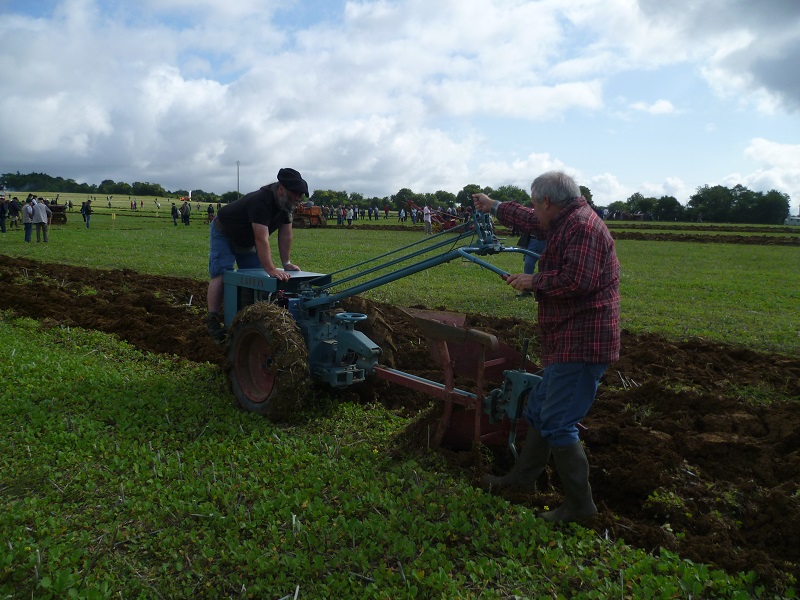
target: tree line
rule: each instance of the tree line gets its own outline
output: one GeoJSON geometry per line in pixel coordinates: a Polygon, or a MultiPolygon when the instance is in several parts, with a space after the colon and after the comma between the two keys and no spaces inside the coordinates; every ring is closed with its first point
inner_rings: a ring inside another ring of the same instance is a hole
{"type": "MultiPolygon", "coordinates": [[[[611,202],[607,207],[594,206],[590,189],[580,185],[581,193],[598,212],[607,208],[611,214],[634,215],[638,218],[662,221],[692,221],[767,224],[782,224],[789,214],[790,196],[775,189],[765,193],[753,191],[741,185],[730,188],[721,185],[711,186],[706,185],[698,188],[684,207],[674,196],[647,197],[637,192],[624,201],[611,202]]],[[[353,206],[360,208],[389,206],[391,210],[399,210],[412,202],[420,206],[428,205],[438,208],[455,207],[471,205],[471,194],[484,193],[498,200],[526,203],[530,200],[530,192],[512,184],[494,188],[468,184],[456,194],[442,190],[431,193],[416,193],[407,187],[390,196],[366,197],[360,193],[332,190],[315,190],[310,198],[315,204],[333,206],[353,206]]],[[[0,175],[0,187],[19,192],[36,191],[62,193],[84,193],[88,195],[114,195],[172,197],[189,196],[189,190],[166,191],[160,184],[145,182],[128,183],[105,180],[98,185],[84,183],[40,173],[21,174],[17,172],[0,175]]],[[[199,190],[191,190],[192,198],[202,202],[231,202],[240,196],[235,190],[220,195],[199,190]]]]}
{"type": "Polygon", "coordinates": [[[624,201],[613,202],[608,207],[609,211],[634,214],[643,218],[661,221],[697,221],[717,223],[783,224],[790,211],[790,195],[772,189],[765,193],[750,190],[744,186],[738,184],[731,188],[720,185],[698,187],[685,206],[672,196],[646,197],[637,192],[624,201]]]}

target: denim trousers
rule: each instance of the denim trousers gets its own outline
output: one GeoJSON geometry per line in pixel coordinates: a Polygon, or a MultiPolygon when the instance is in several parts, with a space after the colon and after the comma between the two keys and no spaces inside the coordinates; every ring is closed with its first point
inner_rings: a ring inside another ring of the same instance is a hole
{"type": "Polygon", "coordinates": [[[578,441],[578,423],[585,417],[593,403],[599,383],[608,366],[607,364],[594,364],[582,362],[555,363],[545,367],[543,377],[536,389],[530,392],[524,415],[532,427],[540,431],[543,437],[549,441],[552,447],[566,447],[578,441]]]}
{"type": "MultiPolygon", "coordinates": [[[[539,257],[533,257],[528,255],[524,255],[523,272],[525,274],[534,274],[539,257]]],[[[539,254],[543,252],[546,246],[546,240],[542,240],[531,237],[526,249],[539,254]]]]}

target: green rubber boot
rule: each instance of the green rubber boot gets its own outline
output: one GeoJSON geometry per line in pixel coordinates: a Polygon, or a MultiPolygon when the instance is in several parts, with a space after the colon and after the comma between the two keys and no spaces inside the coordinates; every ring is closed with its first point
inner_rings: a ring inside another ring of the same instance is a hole
{"type": "Polygon", "coordinates": [[[572,521],[580,521],[588,519],[597,514],[597,509],[592,499],[591,487],[588,479],[589,471],[589,464],[580,441],[573,444],[552,450],[557,469],[562,482],[566,498],[564,503],[556,509],[539,515],[543,519],[553,522],[572,521]]]}
{"type": "Polygon", "coordinates": [[[536,491],[536,482],[548,463],[550,455],[550,446],[548,441],[543,438],[539,430],[529,429],[524,445],[516,463],[510,472],[503,476],[486,475],[482,479],[483,486],[495,489],[501,489],[512,487],[529,491],[536,491]]]}
{"type": "Polygon", "coordinates": [[[208,334],[216,343],[220,344],[224,342],[227,332],[224,325],[224,318],[222,314],[217,312],[208,312],[205,318],[208,334]]]}

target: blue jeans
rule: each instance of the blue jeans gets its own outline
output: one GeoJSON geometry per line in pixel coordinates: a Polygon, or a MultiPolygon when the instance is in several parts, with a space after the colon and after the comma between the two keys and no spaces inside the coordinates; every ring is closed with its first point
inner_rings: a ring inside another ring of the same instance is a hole
{"type": "Polygon", "coordinates": [[[24,241],[27,242],[31,242],[32,236],[32,230],[33,226],[32,223],[24,223],[24,241]]]}
{"type": "Polygon", "coordinates": [[[90,224],[91,214],[86,214],[85,217],[86,228],[90,228],[90,224]]]}
{"type": "Polygon", "coordinates": [[[243,252],[236,252],[230,239],[216,227],[211,223],[210,231],[209,274],[211,279],[222,275],[225,270],[232,270],[235,264],[239,269],[256,268],[261,267],[261,263],[257,253],[253,251],[243,252]]]}
{"type": "MultiPolygon", "coordinates": [[[[527,250],[541,254],[544,250],[546,246],[546,240],[541,240],[531,237],[527,247],[527,250]]],[[[533,274],[535,271],[537,263],[539,259],[538,257],[535,258],[528,255],[524,255],[524,263],[523,274],[533,274]]]]}
{"type": "Polygon", "coordinates": [[[556,363],[545,367],[543,377],[537,388],[530,393],[524,415],[530,424],[555,448],[569,446],[579,440],[577,424],[585,417],[593,403],[599,382],[609,365],[578,362],[577,363],[556,363]]]}

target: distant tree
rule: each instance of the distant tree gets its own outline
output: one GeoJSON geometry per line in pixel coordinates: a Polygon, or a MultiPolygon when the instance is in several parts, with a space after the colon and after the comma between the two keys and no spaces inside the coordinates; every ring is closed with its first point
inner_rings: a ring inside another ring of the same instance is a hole
{"type": "Polygon", "coordinates": [[[625,210],[629,212],[636,212],[640,203],[646,199],[640,192],[636,192],[626,199],[625,204],[625,210]]]}
{"type": "Polygon", "coordinates": [[[439,190],[433,194],[436,199],[436,203],[443,207],[454,206],[456,202],[456,195],[450,192],[439,190]]]}
{"type": "Polygon", "coordinates": [[[316,189],[313,193],[310,199],[317,205],[336,206],[344,205],[348,204],[350,199],[346,191],[324,190],[316,189]]]}
{"type": "Polygon", "coordinates": [[[355,192],[350,192],[348,199],[348,204],[354,205],[360,208],[365,208],[367,204],[363,195],[359,193],[355,192]]]}
{"type": "Polygon", "coordinates": [[[114,185],[112,194],[127,195],[132,195],[132,187],[130,184],[123,182],[119,182],[114,185]]]}
{"type": "Polygon", "coordinates": [[[790,196],[786,194],[773,189],[766,193],[762,198],[757,208],[754,213],[754,220],[749,222],[763,224],[783,224],[784,220],[789,216],[790,196]]]}
{"type": "Polygon", "coordinates": [[[520,187],[512,185],[504,185],[494,190],[491,197],[494,199],[502,201],[513,201],[518,203],[524,205],[530,202],[530,193],[520,187]]]}
{"type": "Polygon", "coordinates": [[[681,220],[683,217],[684,208],[677,199],[671,196],[663,196],[656,201],[653,211],[654,218],[659,221],[674,221],[681,220]]]}
{"type": "Polygon", "coordinates": [[[396,194],[391,197],[391,203],[392,207],[396,210],[400,210],[400,208],[404,207],[409,200],[414,201],[415,196],[416,196],[412,190],[408,188],[401,188],[396,194]]]}
{"type": "Polygon", "coordinates": [[[102,181],[98,187],[98,193],[106,195],[111,195],[114,193],[115,183],[113,180],[107,179],[102,181]]]}
{"type": "Polygon", "coordinates": [[[648,197],[643,197],[639,194],[640,197],[634,202],[629,202],[629,205],[632,212],[648,215],[652,215],[657,202],[656,198],[648,197]]]}
{"type": "Polygon", "coordinates": [[[752,191],[740,184],[738,184],[729,190],[732,198],[732,203],[727,220],[737,223],[752,223],[756,209],[763,194],[752,191]]]}
{"type": "Polygon", "coordinates": [[[701,218],[707,222],[729,222],[731,218],[731,211],[734,204],[734,197],[732,192],[729,188],[719,185],[712,187],[706,185],[697,188],[696,193],[691,196],[687,205],[689,209],[689,215],[692,220],[697,220],[701,218]]]}
{"type": "Polygon", "coordinates": [[[132,193],[137,196],[166,196],[166,193],[162,186],[158,184],[135,182],[132,186],[132,193]]]}
{"type": "Polygon", "coordinates": [[[588,204],[594,208],[596,208],[593,202],[592,198],[592,194],[589,188],[585,186],[581,185],[580,188],[581,194],[586,200],[588,204]]]}
{"type": "Polygon", "coordinates": [[[625,212],[629,210],[627,203],[622,201],[614,201],[608,205],[608,209],[612,214],[616,212],[625,212]]]}
{"type": "Polygon", "coordinates": [[[223,203],[228,203],[232,202],[236,200],[240,197],[240,193],[236,191],[229,191],[221,195],[219,200],[223,203]]]}
{"type": "Polygon", "coordinates": [[[469,206],[473,205],[472,195],[484,192],[484,191],[479,185],[475,184],[468,184],[460,191],[458,193],[456,197],[457,202],[463,207],[469,206]]]}

